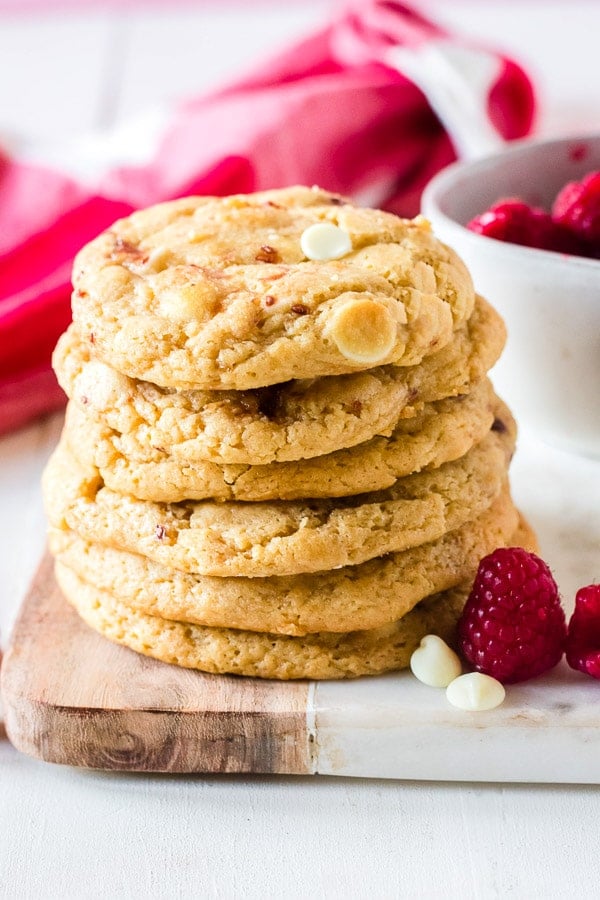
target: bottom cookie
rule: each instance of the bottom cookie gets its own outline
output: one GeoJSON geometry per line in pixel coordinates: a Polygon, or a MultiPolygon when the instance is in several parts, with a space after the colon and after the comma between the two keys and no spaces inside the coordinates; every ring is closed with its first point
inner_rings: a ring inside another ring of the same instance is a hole
{"type": "MultiPolygon", "coordinates": [[[[338,679],[377,674],[406,667],[415,648],[426,633],[434,633],[450,641],[470,587],[466,584],[426,598],[399,621],[371,630],[342,633],[323,632],[301,637],[295,637],[186,624],[141,613],[118,601],[108,593],[91,586],[63,564],[56,563],[57,580],[65,596],[89,625],[111,640],[164,662],[217,674],[231,674],[284,680],[299,679],[338,679]]],[[[522,519],[511,543],[536,549],[535,535],[522,519]]]]}

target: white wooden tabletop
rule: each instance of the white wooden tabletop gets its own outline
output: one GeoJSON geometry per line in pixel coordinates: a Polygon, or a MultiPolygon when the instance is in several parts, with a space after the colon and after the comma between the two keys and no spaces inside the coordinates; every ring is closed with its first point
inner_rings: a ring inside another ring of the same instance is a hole
{"type": "MultiPolygon", "coordinates": [[[[133,776],[93,773],[48,765],[20,755],[0,736],[0,898],[291,897],[556,898],[599,894],[600,786],[477,785],[309,778],[133,776]]],[[[163,99],[197,93],[244,69],[250,62],[311,28],[334,5],[326,0],[245,6],[240,2],[153,6],[126,13],[113,4],[107,11],[0,14],[0,140],[49,139],[113,125],[163,99]]],[[[538,78],[543,106],[540,127],[545,134],[600,128],[598,36],[600,29],[600,5],[592,0],[573,0],[568,4],[538,0],[457,0],[452,4],[431,0],[425,7],[446,21],[519,57],[538,78]]],[[[45,540],[38,477],[61,428],[56,416],[0,440],[0,640],[4,643],[45,540]]],[[[559,556],[562,584],[571,592],[591,558],[589,546],[566,538],[586,531],[587,512],[579,508],[560,472],[578,468],[579,461],[537,444],[525,435],[514,464],[514,493],[538,527],[545,552],[559,556]]],[[[598,487],[598,468],[588,467],[581,474],[598,487]]]]}

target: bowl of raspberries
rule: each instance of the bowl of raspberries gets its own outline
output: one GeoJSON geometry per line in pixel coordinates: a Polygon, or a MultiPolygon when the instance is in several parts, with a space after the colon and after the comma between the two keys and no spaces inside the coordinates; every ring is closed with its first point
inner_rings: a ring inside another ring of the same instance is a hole
{"type": "Polygon", "coordinates": [[[508,325],[507,347],[493,374],[496,387],[514,409],[522,427],[549,442],[575,452],[600,458],[600,135],[584,137],[517,142],[489,157],[449,166],[429,183],[423,198],[423,213],[430,219],[437,234],[463,257],[473,276],[476,289],[496,306],[508,325]]]}

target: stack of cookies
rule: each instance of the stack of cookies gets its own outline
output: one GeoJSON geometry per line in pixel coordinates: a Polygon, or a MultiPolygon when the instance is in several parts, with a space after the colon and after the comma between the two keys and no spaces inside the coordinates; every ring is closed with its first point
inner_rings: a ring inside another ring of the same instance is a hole
{"type": "Polygon", "coordinates": [[[476,292],[459,257],[435,238],[425,220],[406,221],[380,211],[358,208],[320,189],[294,188],[222,199],[197,197],[163,204],[119,221],[80,252],[74,269],[73,324],[59,342],[53,359],[59,380],[70,399],[63,436],[43,478],[58,584],[86,622],[111,639],[166,662],[211,672],[284,679],[350,677],[403,668],[423,635],[433,632],[450,639],[480,558],[498,546],[534,540],[511,501],[507,471],[515,440],[515,423],[486,378],[506,339],[501,318],[476,292]]]}

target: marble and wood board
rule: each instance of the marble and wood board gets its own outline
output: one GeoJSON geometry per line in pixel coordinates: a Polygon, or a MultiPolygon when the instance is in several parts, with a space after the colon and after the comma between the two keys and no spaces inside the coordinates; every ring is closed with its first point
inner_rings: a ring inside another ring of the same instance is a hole
{"type": "Polygon", "coordinates": [[[550,673],[528,684],[509,686],[503,707],[484,713],[466,713],[450,707],[443,691],[423,686],[408,672],[344,682],[281,682],[204,674],[157,662],[104,639],[83,623],[63,598],[53,579],[51,558],[44,558],[21,610],[2,666],[2,696],[7,734],[18,750],[46,761],[96,769],[151,772],[319,774],[424,780],[600,783],[600,684],[570,671],[564,663],[550,673]]]}

